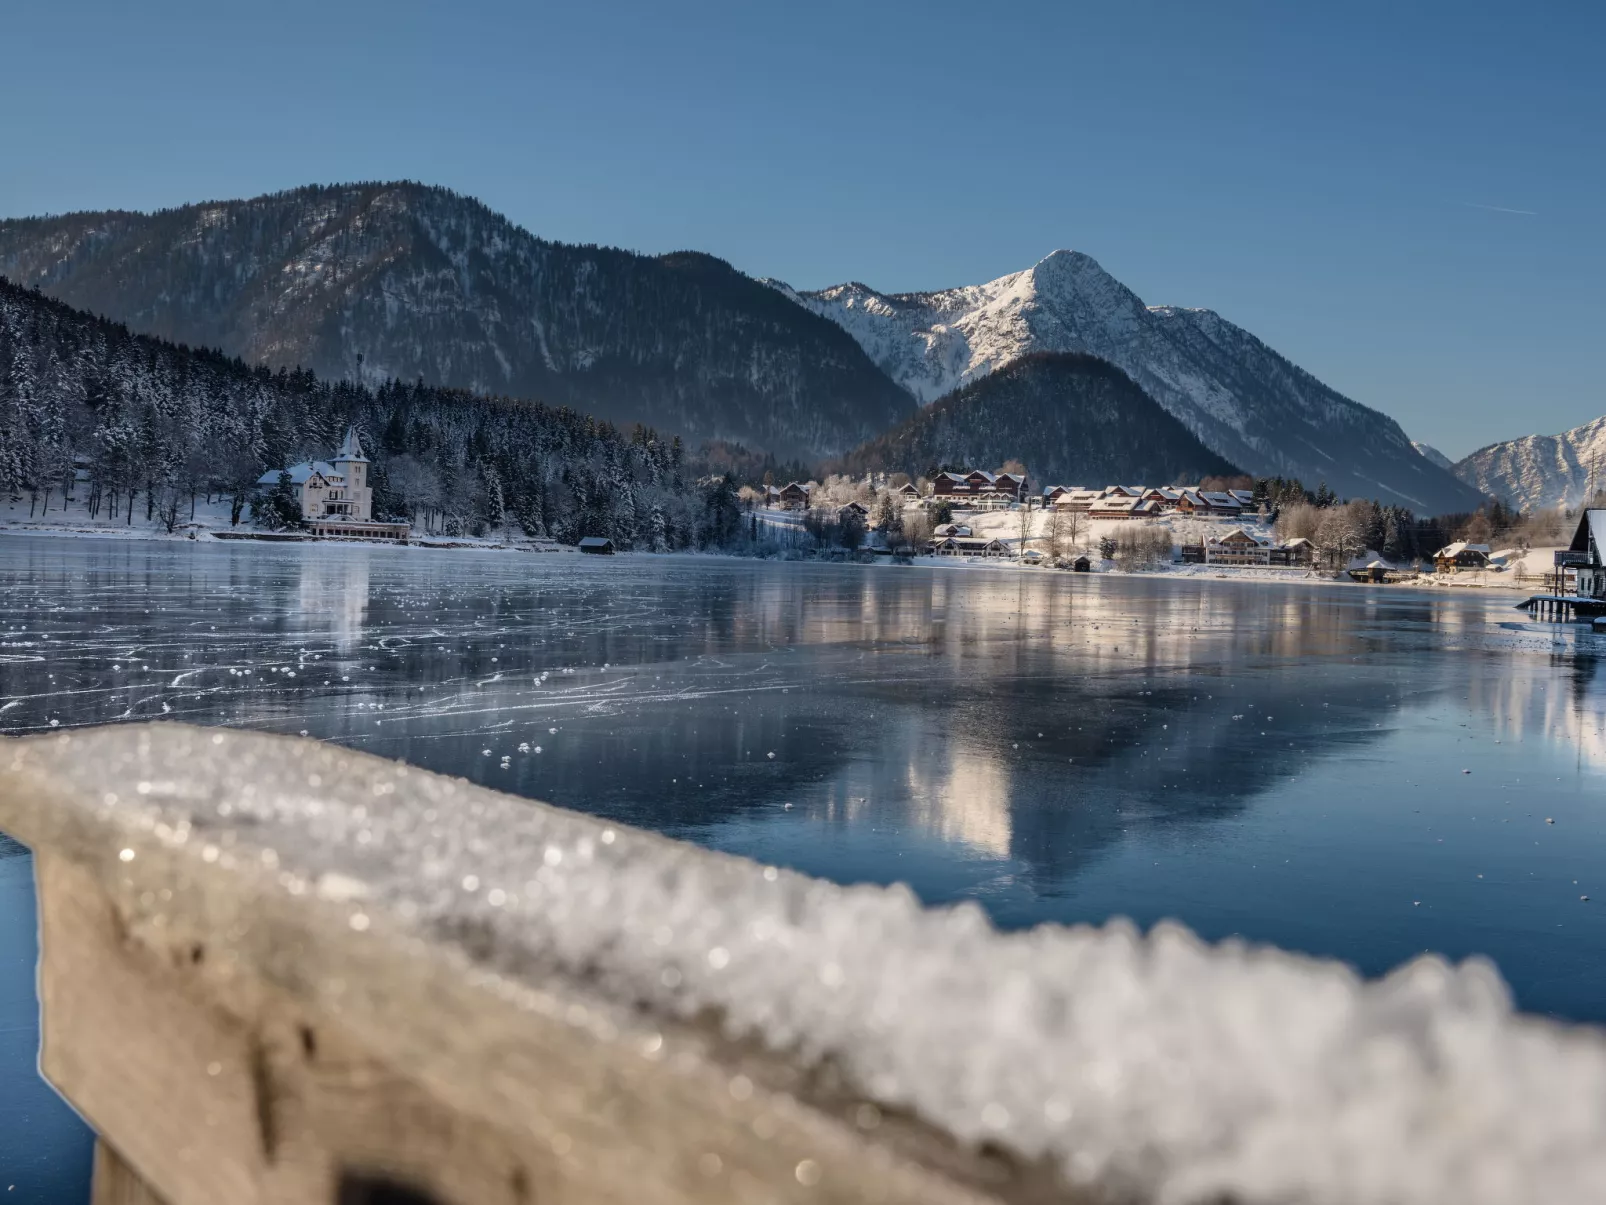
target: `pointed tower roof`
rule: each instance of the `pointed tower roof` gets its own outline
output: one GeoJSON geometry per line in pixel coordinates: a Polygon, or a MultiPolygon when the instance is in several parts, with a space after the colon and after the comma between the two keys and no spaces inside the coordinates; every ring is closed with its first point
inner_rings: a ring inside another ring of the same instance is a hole
{"type": "Polygon", "coordinates": [[[368,463],[368,459],[363,455],[355,426],[348,429],[340,449],[335,458],[335,463],[346,462],[359,462],[368,463]]]}

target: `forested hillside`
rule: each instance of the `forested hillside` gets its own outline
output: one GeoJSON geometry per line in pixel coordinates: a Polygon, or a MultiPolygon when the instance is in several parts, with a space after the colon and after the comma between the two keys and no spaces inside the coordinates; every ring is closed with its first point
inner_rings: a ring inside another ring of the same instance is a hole
{"type": "Polygon", "coordinates": [[[912,413],[915,401],[876,367],[849,334],[712,256],[689,252],[657,256],[544,241],[473,200],[443,189],[402,182],[309,187],[251,199],[197,204],[155,213],[105,212],[0,221],[0,275],[148,334],[223,351],[271,367],[307,367],[325,377],[366,382],[402,379],[561,403],[622,425],[641,423],[677,432],[693,443],[719,438],[790,458],[836,455],[912,413]]]}
{"type": "Polygon", "coordinates": [[[573,410],[399,381],[368,387],[322,380],[307,371],[274,370],[137,334],[0,279],[0,491],[60,491],[80,472],[76,490],[152,513],[179,508],[199,492],[233,497],[235,517],[247,522],[253,484],[265,470],[331,454],[347,425],[356,424],[372,459],[376,517],[401,517],[451,533],[479,533],[509,526],[571,542],[583,535],[608,535],[628,548],[673,549],[724,538],[737,522],[728,487],[705,494],[683,476],[681,442],[639,427],[628,433],[573,410]]]}
{"type": "Polygon", "coordinates": [[[844,470],[853,473],[883,470],[922,474],[944,464],[990,467],[1015,458],[1026,464],[1034,483],[1098,486],[1114,483],[1164,484],[1239,473],[1235,466],[1208,448],[1115,366],[1094,356],[1075,353],[1039,353],[1024,357],[936,401],[896,429],[857,448],[843,460],[844,470]]]}

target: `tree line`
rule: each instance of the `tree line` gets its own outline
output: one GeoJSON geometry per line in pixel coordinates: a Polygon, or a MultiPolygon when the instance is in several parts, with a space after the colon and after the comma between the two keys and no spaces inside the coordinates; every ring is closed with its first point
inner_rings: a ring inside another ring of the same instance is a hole
{"type": "Polygon", "coordinates": [[[732,484],[725,476],[697,481],[680,442],[640,425],[627,432],[571,409],[393,380],[376,387],[320,379],[307,370],[272,370],[213,352],[134,334],[120,324],[95,318],[0,278],[0,489],[48,507],[70,491],[92,512],[133,520],[138,508],[172,528],[201,498],[229,498],[232,522],[276,520],[256,482],[274,469],[331,455],[347,426],[356,425],[370,456],[375,518],[406,520],[433,533],[483,535],[512,530],[572,543],[585,535],[609,536],[621,547],[660,550],[718,545],[740,526],[732,484]]]}

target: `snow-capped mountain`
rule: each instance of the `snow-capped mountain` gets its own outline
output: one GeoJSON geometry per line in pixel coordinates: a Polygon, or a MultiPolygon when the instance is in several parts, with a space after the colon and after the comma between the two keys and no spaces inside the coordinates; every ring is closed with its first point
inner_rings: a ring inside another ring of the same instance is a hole
{"type": "Polygon", "coordinates": [[[1454,466],[1452,461],[1434,446],[1420,441],[1412,441],[1412,445],[1418,453],[1438,467],[1449,471],[1453,471],[1454,466]]]}
{"type": "Polygon", "coordinates": [[[808,293],[771,281],[791,299],[839,323],[892,378],[926,403],[1032,352],[1087,352],[1112,361],[1216,452],[1253,473],[1299,477],[1312,488],[1324,480],[1342,496],[1373,497],[1428,513],[1472,508],[1480,501],[1467,486],[1420,455],[1394,420],[1346,398],[1285,359],[1251,334],[1208,310],[1148,305],[1085,254],[1061,250],[1026,270],[983,284],[931,293],[885,294],[855,282],[808,293]]]}
{"type": "Polygon", "coordinates": [[[1555,435],[1532,435],[1483,447],[1455,465],[1456,475],[1480,491],[1522,510],[1580,506],[1595,491],[1606,490],[1606,416],[1555,435]]]}
{"type": "Polygon", "coordinates": [[[107,212],[0,221],[0,274],[145,333],[279,367],[308,367],[324,377],[417,380],[562,404],[625,425],[637,422],[692,438],[723,438],[784,455],[810,458],[839,453],[910,415],[916,406],[836,325],[800,308],[719,259],[690,251],[658,256],[541,240],[478,202],[443,189],[400,183],[311,187],[245,200],[206,203],[153,213],[107,212]]]}

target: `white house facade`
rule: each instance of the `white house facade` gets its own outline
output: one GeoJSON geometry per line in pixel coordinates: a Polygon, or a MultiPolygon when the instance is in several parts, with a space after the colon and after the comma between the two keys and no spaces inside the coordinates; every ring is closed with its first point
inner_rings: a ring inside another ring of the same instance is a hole
{"type": "Polygon", "coordinates": [[[302,517],[316,535],[338,538],[373,538],[407,540],[410,529],[406,523],[375,523],[372,518],[372,491],[368,476],[370,462],[362,451],[355,427],[348,429],[344,440],[332,463],[323,461],[306,461],[281,470],[271,470],[258,479],[258,486],[267,489],[275,488],[286,475],[299,503],[302,517]]]}

